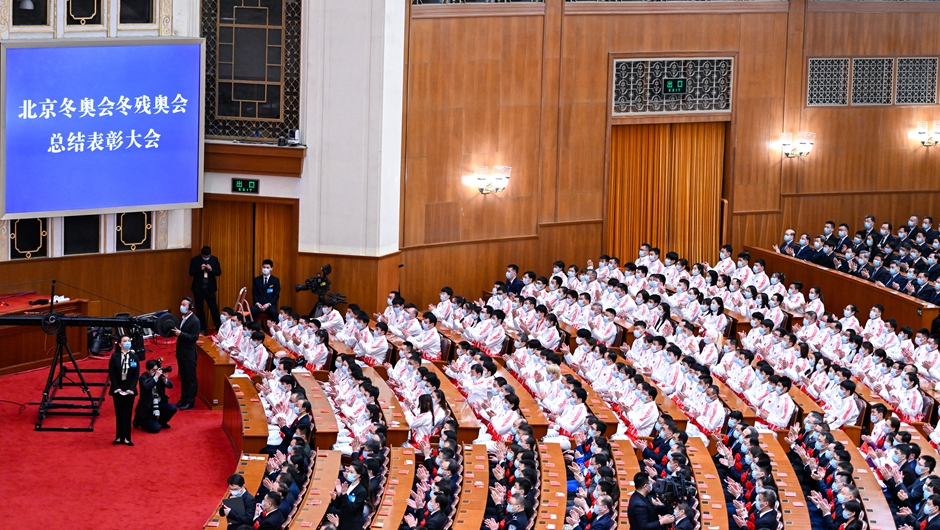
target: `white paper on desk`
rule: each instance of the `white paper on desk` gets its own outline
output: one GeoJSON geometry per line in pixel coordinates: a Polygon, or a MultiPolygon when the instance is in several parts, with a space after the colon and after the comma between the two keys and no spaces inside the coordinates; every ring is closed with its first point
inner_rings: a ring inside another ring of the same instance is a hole
{"type": "Polygon", "coordinates": [[[307,373],[309,374],[310,373],[307,369],[303,368],[294,368],[291,373],[298,373],[302,374],[307,373]]]}
{"type": "Polygon", "coordinates": [[[248,375],[240,370],[236,370],[231,376],[232,377],[246,378],[250,378],[248,375]]]}

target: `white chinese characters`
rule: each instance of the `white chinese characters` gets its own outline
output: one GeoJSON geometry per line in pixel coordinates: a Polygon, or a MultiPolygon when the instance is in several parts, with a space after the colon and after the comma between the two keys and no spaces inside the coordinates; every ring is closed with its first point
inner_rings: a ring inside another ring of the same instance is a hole
{"type": "Polygon", "coordinates": [[[75,108],[76,101],[64,96],[61,101],[47,98],[41,101],[37,100],[27,99],[17,108],[21,111],[17,114],[17,119],[28,120],[46,120],[62,117],[70,119],[76,117],[80,119],[91,118],[113,117],[116,112],[124,116],[135,114],[145,114],[149,115],[186,113],[188,100],[179,93],[170,101],[168,96],[160,94],[151,99],[148,95],[129,97],[119,95],[116,103],[104,95],[96,106],[94,98],[86,97],[78,100],[79,108],[75,108]]]}
{"type": "Polygon", "coordinates": [[[161,135],[152,128],[145,134],[140,134],[133,128],[126,137],[122,131],[110,131],[106,133],[96,132],[89,133],[75,132],[52,134],[47,152],[54,153],[72,152],[77,153],[101,151],[102,152],[110,152],[129,149],[158,149],[161,135]]]}

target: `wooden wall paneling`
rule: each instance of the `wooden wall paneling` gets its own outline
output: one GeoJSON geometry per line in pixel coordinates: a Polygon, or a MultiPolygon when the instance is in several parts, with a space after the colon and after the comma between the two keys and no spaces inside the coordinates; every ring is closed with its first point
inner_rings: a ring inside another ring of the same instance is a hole
{"type": "Polygon", "coordinates": [[[557,186],[559,159],[558,141],[561,133],[560,126],[560,95],[562,64],[561,57],[563,25],[563,12],[566,7],[565,0],[546,0],[543,28],[542,66],[538,155],[539,222],[548,222],[557,220],[557,186]]]}
{"type": "Polygon", "coordinates": [[[538,156],[543,16],[509,16],[504,17],[449,18],[412,20],[408,80],[408,102],[420,99],[407,114],[406,179],[403,220],[404,230],[403,248],[440,242],[534,235],[538,217],[538,156]],[[493,166],[500,164],[513,166],[509,188],[498,196],[482,197],[474,187],[464,184],[463,179],[474,172],[476,166],[493,166]]]}
{"type": "Polygon", "coordinates": [[[301,178],[306,147],[302,146],[281,147],[276,145],[255,145],[205,142],[205,172],[258,175],[268,175],[301,178]]]}
{"type": "MultiPolygon", "coordinates": [[[[852,56],[860,57],[881,56],[937,56],[938,44],[933,36],[940,25],[940,12],[859,13],[855,12],[810,12],[806,14],[806,33],[804,53],[807,57],[821,57],[852,56]]],[[[925,3],[918,3],[919,7],[931,7],[925,3]]]]}
{"type": "MultiPolygon", "coordinates": [[[[802,111],[806,101],[805,91],[807,72],[807,63],[804,57],[804,48],[806,37],[806,12],[807,0],[795,0],[789,3],[789,15],[787,23],[787,38],[786,47],[784,120],[781,129],[775,133],[790,132],[794,134],[802,130],[807,130],[802,121],[802,111]]],[[[780,153],[779,160],[782,165],[776,181],[779,190],[793,191],[803,166],[793,164],[780,153]]],[[[772,202],[751,205],[750,201],[742,202],[748,205],[742,208],[748,210],[769,210],[779,208],[779,197],[774,196],[772,202]]]]}
{"type": "MultiPolygon", "coordinates": [[[[400,251],[392,254],[378,258],[377,269],[377,283],[376,296],[371,308],[367,310],[370,314],[384,309],[387,302],[387,294],[393,290],[399,290],[401,281],[400,275],[402,258],[400,251]]],[[[360,303],[361,307],[366,304],[360,303]]]]}
{"type": "Polygon", "coordinates": [[[581,267],[586,266],[586,260],[591,259],[596,266],[598,258],[602,252],[602,233],[603,224],[601,220],[596,220],[559,223],[544,223],[539,226],[539,236],[534,263],[529,267],[539,275],[548,276],[551,272],[553,262],[560,259],[567,264],[574,263],[581,267]]]}
{"type": "Polygon", "coordinates": [[[145,250],[105,254],[82,255],[50,259],[40,258],[0,262],[0,273],[7,284],[29,282],[24,285],[12,286],[0,288],[3,293],[30,291],[48,297],[50,293],[49,279],[59,280],[56,290],[57,295],[101,301],[95,313],[100,316],[110,316],[120,312],[140,314],[166,309],[174,312],[183,296],[191,296],[188,266],[191,255],[190,249],[174,249],[170,250],[145,250]],[[69,287],[65,283],[74,285],[77,289],[69,287]]]}
{"type": "Polygon", "coordinates": [[[729,244],[733,246],[735,255],[742,250],[745,244],[768,248],[782,240],[782,231],[779,227],[783,225],[782,220],[782,212],[760,212],[762,213],[749,214],[733,213],[731,217],[731,240],[729,244]]]}
{"type": "MultiPolygon", "coordinates": [[[[294,284],[302,283],[304,279],[316,276],[324,265],[331,264],[332,272],[329,277],[331,281],[331,291],[345,295],[348,302],[357,304],[370,315],[378,309],[384,309],[384,302],[387,291],[383,294],[377,294],[378,283],[377,276],[379,258],[373,257],[335,255],[331,254],[299,253],[295,270],[295,276],[288,287],[282,279],[282,289],[290,288],[293,292],[294,284]],[[382,301],[381,307],[376,306],[380,296],[382,301]]],[[[318,297],[308,291],[294,293],[293,309],[303,314],[307,313],[317,304],[318,297]]],[[[340,306],[339,311],[344,312],[346,306],[340,306]]]]}
{"type": "Polygon", "coordinates": [[[273,274],[281,280],[282,290],[279,299],[281,305],[293,305],[294,291],[292,287],[297,279],[294,270],[294,265],[297,261],[298,245],[299,201],[291,201],[291,203],[255,203],[254,241],[255,247],[252,277],[261,274],[262,260],[271,259],[275,265],[273,274]]]}
{"type": "Polygon", "coordinates": [[[201,219],[201,230],[200,245],[196,251],[204,245],[210,246],[213,254],[219,258],[222,273],[217,279],[217,299],[220,308],[227,306],[234,307],[240,288],[248,287],[248,300],[251,301],[251,284],[254,268],[253,260],[254,256],[253,242],[254,237],[253,207],[251,202],[228,200],[206,193],[201,219]]]}

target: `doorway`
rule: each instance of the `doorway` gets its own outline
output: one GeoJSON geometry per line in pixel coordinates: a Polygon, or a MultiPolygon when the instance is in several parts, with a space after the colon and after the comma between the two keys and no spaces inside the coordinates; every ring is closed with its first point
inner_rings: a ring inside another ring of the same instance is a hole
{"type": "Polygon", "coordinates": [[[218,280],[218,300],[220,308],[227,306],[234,307],[239,290],[243,287],[248,287],[248,301],[251,302],[251,281],[261,273],[262,260],[271,259],[274,263],[273,275],[280,279],[281,287],[279,305],[291,305],[294,289],[294,268],[298,252],[299,201],[294,199],[261,198],[218,194],[205,194],[203,209],[193,211],[193,248],[195,253],[204,245],[209,245],[214,255],[219,257],[222,273],[218,280]]]}
{"type": "Polygon", "coordinates": [[[642,242],[661,248],[662,254],[672,250],[693,263],[709,260],[713,263],[717,256],[720,239],[721,204],[725,149],[726,126],[725,122],[703,122],[699,123],[683,123],[616,125],[611,128],[609,183],[605,229],[605,252],[626,262],[634,256],[642,242]]]}

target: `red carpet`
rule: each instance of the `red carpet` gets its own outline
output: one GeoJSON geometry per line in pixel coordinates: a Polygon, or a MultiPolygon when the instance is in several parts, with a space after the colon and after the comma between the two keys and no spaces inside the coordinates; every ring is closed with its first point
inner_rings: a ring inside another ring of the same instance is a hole
{"type": "MultiPolygon", "coordinates": [[[[18,406],[4,401],[39,402],[49,369],[45,369],[0,377],[0,408],[0,442],[4,462],[0,468],[0,496],[12,502],[1,526],[5,528],[30,529],[64,528],[105,530],[114,529],[195,529],[203,526],[227,488],[226,479],[235,469],[236,461],[231,445],[221,427],[221,412],[213,412],[197,401],[197,409],[178,412],[171,422],[171,429],[154,434],[133,430],[134,447],[111,445],[115,432],[114,410],[110,397],[106,398],[92,432],[42,432],[34,430],[38,407],[30,404],[21,414],[18,406]]],[[[168,392],[172,404],[179,399],[179,391],[173,342],[160,339],[161,345],[149,343],[147,358],[163,357],[165,365],[174,365],[172,380],[175,386],[168,392]]],[[[45,426],[87,426],[87,417],[47,417],[45,426]]],[[[78,362],[81,368],[106,368],[107,361],[88,359],[78,362]]],[[[103,380],[106,374],[88,374],[88,380],[103,380]]],[[[99,395],[102,387],[92,387],[92,395],[99,395]]]]}

